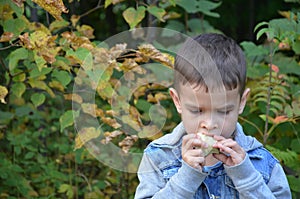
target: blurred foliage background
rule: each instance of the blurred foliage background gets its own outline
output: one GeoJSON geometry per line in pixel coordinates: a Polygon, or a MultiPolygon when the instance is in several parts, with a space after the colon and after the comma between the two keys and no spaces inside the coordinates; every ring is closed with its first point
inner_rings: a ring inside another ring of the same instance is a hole
{"type": "MultiPolygon", "coordinates": [[[[170,74],[173,60],[172,55],[161,51],[149,44],[140,45],[137,49],[132,49],[125,44],[108,47],[99,47],[99,43],[120,32],[141,27],[159,27],[172,29],[191,36],[206,32],[222,32],[236,39],[243,49],[248,60],[248,85],[251,89],[251,95],[244,113],[239,118],[247,134],[255,136],[279,159],[286,172],[294,198],[300,198],[300,140],[299,136],[300,96],[300,68],[299,64],[300,46],[300,23],[299,0],[263,0],[259,1],[217,0],[152,0],[140,1],[118,0],[67,0],[0,0],[0,194],[0,198],[133,198],[138,181],[135,173],[124,172],[114,169],[99,161],[83,146],[95,142],[103,145],[112,143],[119,147],[123,155],[133,152],[141,153],[150,141],[170,131],[180,120],[169,97],[167,88],[158,84],[146,82],[132,93],[132,98],[127,102],[117,104],[120,112],[126,112],[124,106],[130,111],[120,117],[113,107],[112,92],[118,88],[119,78],[126,73],[126,77],[133,82],[143,81],[139,75],[145,74],[149,68],[144,68],[144,63],[162,63],[153,73],[159,77],[161,73],[170,74]],[[163,106],[166,111],[166,123],[155,137],[145,136],[159,125],[160,118],[151,122],[150,112],[153,105],[163,106]],[[74,84],[79,88],[89,88],[96,93],[94,103],[85,100],[84,96],[73,92],[74,84]],[[95,120],[103,125],[104,132],[91,126],[95,120]],[[91,82],[86,80],[94,74],[100,74],[101,78],[91,82]],[[145,124],[154,124],[143,132],[138,132],[145,124]],[[84,117],[85,126],[74,126],[84,117]],[[78,78],[82,70],[87,73],[78,78]],[[134,133],[128,134],[128,129],[134,133]]],[[[115,158],[107,156],[108,162],[115,158]]],[[[93,155],[101,152],[93,151],[93,155]]],[[[173,39],[166,36],[166,40],[173,39]]],[[[124,93],[129,91],[120,89],[124,93]]]]}

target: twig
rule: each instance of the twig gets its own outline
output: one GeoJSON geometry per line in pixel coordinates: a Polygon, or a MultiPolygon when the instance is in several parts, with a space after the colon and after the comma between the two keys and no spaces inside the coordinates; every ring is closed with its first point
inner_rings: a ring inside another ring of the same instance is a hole
{"type": "Polygon", "coordinates": [[[20,41],[16,41],[16,42],[11,44],[11,45],[4,47],[0,48],[0,51],[8,49],[15,46],[19,46],[18,43],[20,41]]]}
{"type": "Polygon", "coordinates": [[[268,129],[268,122],[269,122],[268,118],[270,113],[271,99],[271,95],[272,87],[271,83],[272,79],[272,66],[273,56],[272,47],[272,43],[270,43],[270,55],[269,77],[269,81],[268,79],[269,84],[267,92],[267,99],[266,116],[265,125],[264,129],[263,142],[264,146],[267,142],[267,140],[269,136],[268,129]]]}
{"type": "Polygon", "coordinates": [[[258,131],[261,136],[263,136],[263,133],[260,129],[255,123],[248,120],[240,116],[239,119],[240,119],[246,122],[247,123],[248,123],[252,126],[258,131]]]}
{"type": "Polygon", "coordinates": [[[89,10],[81,15],[80,14],[80,18],[81,18],[88,15],[93,12],[103,7],[103,5],[101,5],[101,0],[99,0],[96,7],[93,8],[89,10]]]}

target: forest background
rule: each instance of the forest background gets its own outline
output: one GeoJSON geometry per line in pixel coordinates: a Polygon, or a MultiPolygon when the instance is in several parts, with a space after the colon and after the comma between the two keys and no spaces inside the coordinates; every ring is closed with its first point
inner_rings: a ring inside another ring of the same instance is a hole
{"type": "MultiPolygon", "coordinates": [[[[190,36],[206,32],[221,32],[236,39],[243,49],[247,58],[248,68],[248,87],[252,88],[246,109],[239,119],[247,134],[254,136],[264,144],[280,161],[286,173],[294,198],[300,198],[300,140],[299,136],[300,96],[300,23],[299,0],[263,0],[259,1],[247,0],[188,0],[149,0],[145,1],[121,0],[91,0],[87,1],[77,0],[0,0],[0,198],[133,198],[138,181],[135,172],[139,160],[130,154],[140,154],[150,141],[169,132],[180,120],[168,94],[165,78],[172,74],[173,54],[163,50],[168,47],[161,43],[148,44],[146,40],[136,48],[129,48],[124,42],[114,46],[104,45],[104,41],[123,31],[129,32],[131,36],[144,39],[145,32],[134,28],[155,27],[171,29],[190,36]],[[124,100],[124,95],[131,92],[124,83],[140,81],[140,86],[133,90],[129,99],[124,100]],[[158,82],[143,81],[149,73],[150,69],[158,82]],[[113,145],[118,152],[109,154],[110,150],[98,148],[113,145]],[[92,98],[84,92],[80,93],[83,88],[93,93],[92,98]],[[114,97],[113,94],[116,90],[120,96],[114,97]],[[101,124],[101,128],[95,127],[95,123],[101,124]],[[123,78],[128,82],[118,81],[123,78]],[[155,135],[148,136],[155,130],[155,135]]],[[[171,33],[167,32],[163,34],[163,41],[174,41],[171,33]]]]}

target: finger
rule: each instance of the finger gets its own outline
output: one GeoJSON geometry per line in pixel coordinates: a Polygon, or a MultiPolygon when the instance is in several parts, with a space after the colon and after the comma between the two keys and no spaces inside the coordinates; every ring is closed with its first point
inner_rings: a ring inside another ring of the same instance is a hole
{"type": "Polygon", "coordinates": [[[237,153],[244,153],[244,151],[242,147],[235,141],[231,139],[226,139],[219,142],[219,143],[223,144],[221,145],[229,148],[230,148],[237,153]]]}
{"type": "Polygon", "coordinates": [[[219,153],[221,154],[213,154],[214,157],[220,161],[224,163],[226,163],[228,159],[228,155],[227,157],[225,154],[219,153]]]}
{"type": "Polygon", "coordinates": [[[188,159],[184,160],[188,165],[192,167],[197,169],[201,169],[202,165],[206,164],[205,163],[205,158],[203,157],[189,157],[188,159]]]}
{"type": "Polygon", "coordinates": [[[222,136],[218,135],[214,135],[213,138],[217,141],[221,141],[227,139],[222,136]]]}

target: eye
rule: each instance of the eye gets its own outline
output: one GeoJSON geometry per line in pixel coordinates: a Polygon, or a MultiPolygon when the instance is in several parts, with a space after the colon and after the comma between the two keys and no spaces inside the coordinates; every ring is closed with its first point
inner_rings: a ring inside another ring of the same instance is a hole
{"type": "Polygon", "coordinates": [[[218,113],[227,115],[232,111],[230,110],[222,110],[218,111],[218,113]]]}
{"type": "Polygon", "coordinates": [[[203,112],[202,109],[193,109],[195,110],[191,110],[189,111],[193,114],[199,114],[203,112]]]}

